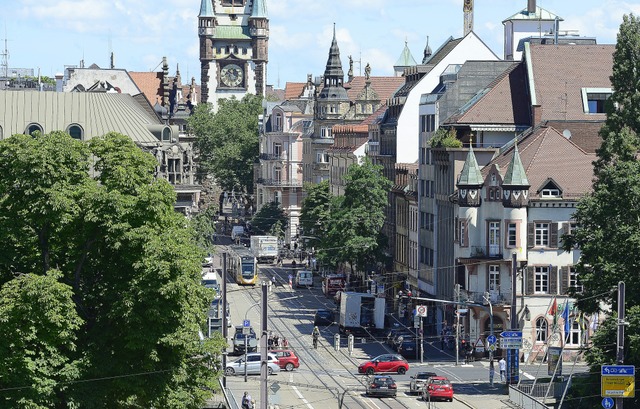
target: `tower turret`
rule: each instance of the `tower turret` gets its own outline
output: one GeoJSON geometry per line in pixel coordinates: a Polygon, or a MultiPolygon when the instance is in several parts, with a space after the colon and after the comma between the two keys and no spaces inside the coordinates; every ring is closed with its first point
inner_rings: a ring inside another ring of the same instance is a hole
{"type": "Polygon", "coordinates": [[[456,185],[458,189],[458,203],[460,207],[479,207],[481,204],[481,193],[484,182],[478,163],[471,145],[469,151],[456,185]]]}
{"type": "Polygon", "coordinates": [[[517,142],[516,140],[514,143],[514,151],[512,159],[503,179],[502,188],[503,194],[502,201],[504,207],[511,208],[518,208],[528,206],[528,190],[530,186],[518,151],[517,142]]]}

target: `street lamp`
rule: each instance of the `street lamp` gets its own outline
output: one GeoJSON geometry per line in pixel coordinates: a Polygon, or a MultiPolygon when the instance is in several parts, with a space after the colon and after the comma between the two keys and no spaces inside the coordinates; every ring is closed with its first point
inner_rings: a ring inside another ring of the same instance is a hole
{"type": "MultiPolygon", "coordinates": [[[[492,305],[489,292],[485,292],[484,296],[484,300],[489,303],[490,324],[490,335],[492,339],[494,334],[493,318],[493,314],[492,305]]],[[[491,362],[493,359],[493,351],[490,347],[489,350],[489,361],[491,362]]]]}
{"type": "MultiPolygon", "coordinates": [[[[244,382],[248,382],[247,371],[247,360],[248,340],[248,335],[250,334],[244,334],[244,382]]],[[[249,311],[255,307],[260,306],[260,305],[261,304],[257,303],[247,309],[244,316],[244,320],[243,322],[247,320],[247,318],[249,311]]]]}

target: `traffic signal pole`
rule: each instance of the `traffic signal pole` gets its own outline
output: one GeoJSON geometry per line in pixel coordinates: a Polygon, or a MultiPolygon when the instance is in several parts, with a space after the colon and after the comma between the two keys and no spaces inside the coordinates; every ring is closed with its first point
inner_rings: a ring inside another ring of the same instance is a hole
{"type": "MultiPolygon", "coordinates": [[[[625,283],[621,281],[618,284],[618,312],[617,335],[617,349],[616,358],[618,366],[624,364],[624,326],[629,324],[625,322],[625,283]]],[[[615,401],[616,409],[622,409],[623,407],[624,398],[616,398],[615,401]]]]}

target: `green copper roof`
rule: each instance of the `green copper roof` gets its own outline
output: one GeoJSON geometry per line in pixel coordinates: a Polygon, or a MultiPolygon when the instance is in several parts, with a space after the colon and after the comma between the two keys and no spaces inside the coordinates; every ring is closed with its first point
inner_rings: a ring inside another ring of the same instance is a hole
{"type": "Polygon", "coordinates": [[[254,0],[254,2],[252,10],[251,18],[267,18],[268,16],[267,11],[266,0],[254,0]]]}
{"type": "Polygon", "coordinates": [[[469,151],[462,170],[457,184],[458,186],[463,185],[479,186],[483,185],[484,181],[472,147],[471,146],[469,151]]]}
{"type": "Polygon", "coordinates": [[[213,7],[212,4],[212,0],[201,0],[201,8],[200,10],[199,17],[214,17],[213,7]]]}
{"type": "Polygon", "coordinates": [[[512,186],[530,186],[525,171],[520,158],[518,150],[517,143],[515,143],[513,157],[509,165],[503,180],[503,185],[512,186]]]}
{"type": "Polygon", "coordinates": [[[400,56],[394,65],[394,66],[401,67],[408,67],[417,65],[417,64],[409,49],[406,41],[405,40],[405,45],[403,50],[400,56]]]}
{"type": "Polygon", "coordinates": [[[237,26],[217,26],[215,33],[215,38],[222,39],[236,39],[247,40],[251,39],[249,32],[249,27],[237,26]]]}
{"type": "Polygon", "coordinates": [[[529,13],[526,8],[506,19],[503,22],[514,20],[533,20],[552,21],[558,18],[559,21],[564,21],[563,19],[552,13],[536,5],[536,9],[535,13],[529,13]]]}

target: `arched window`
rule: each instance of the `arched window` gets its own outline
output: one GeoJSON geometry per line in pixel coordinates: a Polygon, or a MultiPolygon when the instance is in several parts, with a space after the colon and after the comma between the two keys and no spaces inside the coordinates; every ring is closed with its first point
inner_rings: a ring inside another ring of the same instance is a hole
{"type": "Polygon", "coordinates": [[[44,133],[43,129],[39,124],[35,123],[31,123],[27,128],[25,134],[29,135],[34,136],[35,132],[40,132],[38,133],[42,134],[44,133]]]}
{"type": "Polygon", "coordinates": [[[538,317],[535,324],[536,326],[536,342],[545,342],[547,341],[548,333],[548,325],[547,320],[543,317],[538,317]]]}
{"type": "Polygon", "coordinates": [[[73,138],[79,140],[83,140],[84,134],[83,129],[80,125],[76,124],[71,124],[67,129],[67,133],[73,138]]]}
{"type": "Polygon", "coordinates": [[[169,127],[165,127],[162,131],[162,141],[171,141],[171,130],[169,127]]]}

